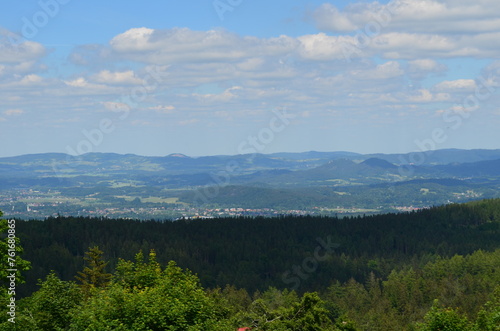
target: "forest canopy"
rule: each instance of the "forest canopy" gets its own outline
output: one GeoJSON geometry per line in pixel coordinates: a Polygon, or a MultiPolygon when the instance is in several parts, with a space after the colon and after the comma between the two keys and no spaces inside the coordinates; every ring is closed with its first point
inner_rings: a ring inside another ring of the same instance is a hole
{"type": "MultiPolygon", "coordinates": [[[[435,207],[417,212],[344,218],[283,216],[275,218],[227,218],[208,220],[150,221],[116,220],[101,218],[55,217],[42,221],[15,220],[21,258],[31,262],[31,270],[21,272],[27,283],[20,286],[17,322],[26,329],[39,330],[67,329],[72,330],[100,329],[127,330],[235,330],[240,327],[250,327],[256,330],[442,330],[445,326],[452,330],[498,330],[500,325],[500,249],[498,240],[500,233],[500,200],[485,200],[476,202],[435,207]]],[[[9,300],[4,291],[3,300],[9,300]]]]}

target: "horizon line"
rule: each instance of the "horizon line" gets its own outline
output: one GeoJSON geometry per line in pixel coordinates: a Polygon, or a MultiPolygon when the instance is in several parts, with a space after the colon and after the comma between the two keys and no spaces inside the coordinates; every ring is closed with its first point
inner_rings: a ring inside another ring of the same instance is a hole
{"type": "Polygon", "coordinates": [[[63,155],[67,157],[80,157],[95,154],[114,154],[123,156],[130,155],[145,157],[166,157],[178,155],[181,157],[195,158],[210,157],[236,156],[255,155],[295,154],[318,153],[343,153],[356,154],[361,156],[372,155],[403,155],[417,153],[431,153],[439,151],[471,151],[475,150],[490,151],[498,151],[500,148],[441,148],[443,149],[421,150],[406,152],[400,152],[386,153],[380,152],[362,153],[343,150],[333,151],[324,151],[310,150],[298,152],[292,152],[284,151],[280,152],[264,153],[233,154],[217,154],[195,155],[190,155],[179,152],[175,152],[164,155],[145,155],[133,153],[103,152],[91,152],[78,155],[74,155],[62,152],[51,152],[29,153],[6,156],[0,156],[0,159],[5,158],[12,158],[25,156],[29,156],[51,154],[63,155]]]}

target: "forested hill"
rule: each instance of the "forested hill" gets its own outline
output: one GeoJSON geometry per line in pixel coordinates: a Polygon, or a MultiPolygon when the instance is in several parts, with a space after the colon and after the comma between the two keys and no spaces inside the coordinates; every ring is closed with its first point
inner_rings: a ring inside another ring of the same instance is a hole
{"type": "Polygon", "coordinates": [[[335,281],[345,282],[352,278],[363,283],[371,273],[382,279],[387,278],[392,270],[412,266],[416,268],[441,257],[450,257],[456,254],[468,254],[478,250],[493,251],[500,247],[500,199],[441,206],[410,213],[378,215],[348,218],[283,216],[275,218],[223,218],[206,220],[152,221],[138,221],[118,219],[67,217],[48,218],[44,221],[17,221],[17,232],[24,250],[23,258],[32,262],[32,269],[25,273],[26,283],[22,289],[24,295],[28,295],[37,288],[35,284],[53,270],[64,280],[73,280],[78,271],[83,270],[83,256],[89,247],[96,245],[104,252],[104,258],[110,261],[110,272],[116,265],[118,258],[131,259],[141,250],[146,253],[152,249],[156,251],[158,261],[164,265],[172,259],[181,267],[190,269],[198,275],[203,286],[210,288],[231,284],[249,291],[264,290],[271,287],[295,289],[299,292],[324,289],[335,281]]]}

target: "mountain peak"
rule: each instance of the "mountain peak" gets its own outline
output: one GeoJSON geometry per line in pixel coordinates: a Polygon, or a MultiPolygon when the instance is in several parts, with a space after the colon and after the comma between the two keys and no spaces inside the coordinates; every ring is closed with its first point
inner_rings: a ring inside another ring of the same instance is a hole
{"type": "Polygon", "coordinates": [[[387,169],[392,168],[396,168],[397,166],[385,160],[378,158],[369,158],[362,162],[361,164],[367,165],[371,167],[375,167],[387,169]]]}
{"type": "Polygon", "coordinates": [[[189,156],[179,153],[171,153],[173,154],[169,154],[168,157],[172,157],[185,158],[189,158],[189,156]]]}

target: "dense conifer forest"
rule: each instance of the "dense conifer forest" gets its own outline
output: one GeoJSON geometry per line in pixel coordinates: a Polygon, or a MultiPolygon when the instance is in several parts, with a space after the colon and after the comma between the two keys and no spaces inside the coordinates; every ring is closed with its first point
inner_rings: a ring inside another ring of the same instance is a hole
{"type": "MultiPolygon", "coordinates": [[[[15,220],[21,258],[32,264],[18,275],[25,283],[18,287],[17,326],[27,330],[235,330],[239,327],[249,327],[253,330],[500,330],[500,198],[435,207],[415,212],[342,218],[330,217],[284,216],[274,218],[246,217],[202,220],[154,221],[73,217],[54,217],[41,221],[15,220]]],[[[4,315],[2,327],[7,330],[12,326],[4,315]]],[[[8,294],[4,291],[3,300],[8,300],[8,294]]]]}

